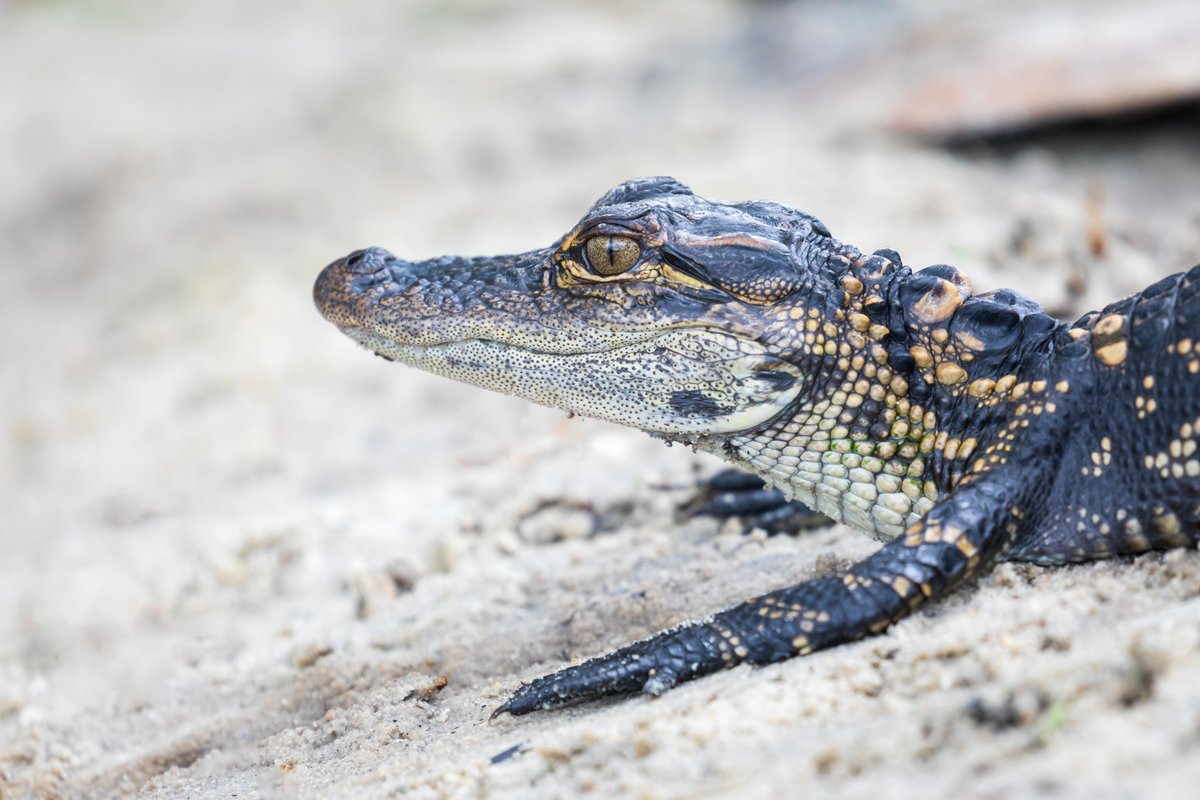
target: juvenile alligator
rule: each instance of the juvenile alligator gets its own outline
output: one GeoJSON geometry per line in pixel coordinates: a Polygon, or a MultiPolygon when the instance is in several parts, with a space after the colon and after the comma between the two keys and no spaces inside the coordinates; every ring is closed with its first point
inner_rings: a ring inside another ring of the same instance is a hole
{"type": "Polygon", "coordinates": [[[327,266],[313,289],[320,312],[348,336],[387,359],[575,413],[618,422],[719,455],[757,474],[786,494],[886,542],[878,551],[841,574],[827,575],[770,593],[525,684],[495,712],[516,714],[639,690],[658,695],[679,683],[744,662],[771,663],[877,633],[924,603],[944,596],[1001,558],[1055,564],[1197,544],[1200,530],[1200,267],[1165,278],[1137,294],[1066,325],[1046,315],[1038,304],[1009,289],[975,294],[962,272],[943,264],[913,272],[889,249],[867,255],[836,240],[816,218],[773,202],[720,203],[703,199],[670,178],[626,181],[603,196],[576,227],[552,246],[517,255],[408,262],[377,248],[358,251],[327,266]]]}

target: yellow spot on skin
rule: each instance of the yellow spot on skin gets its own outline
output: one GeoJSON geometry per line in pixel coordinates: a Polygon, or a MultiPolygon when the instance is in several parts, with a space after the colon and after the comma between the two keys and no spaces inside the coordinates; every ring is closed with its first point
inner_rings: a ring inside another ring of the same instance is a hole
{"type": "Polygon", "coordinates": [[[956,286],[943,279],[938,279],[932,288],[914,304],[911,310],[914,317],[920,321],[929,324],[940,322],[948,318],[962,303],[964,298],[956,286]]]}
{"type": "Polygon", "coordinates": [[[864,287],[861,281],[852,275],[847,275],[842,278],[842,285],[844,290],[850,295],[855,296],[859,295],[863,292],[864,287]]]}
{"type": "Polygon", "coordinates": [[[947,524],[942,527],[941,541],[948,543],[956,542],[965,536],[965,530],[957,525],[951,524],[947,524]]]}
{"type": "Polygon", "coordinates": [[[967,536],[960,536],[955,542],[955,544],[962,554],[969,559],[973,557],[977,554],[977,549],[973,542],[967,536]]]}
{"type": "Polygon", "coordinates": [[[1069,391],[1070,385],[1068,381],[1064,380],[1058,382],[1055,386],[1056,391],[1060,393],[1065,393],[1069,391]]]}
{"type": "Polygon", "coordinates": [[[1017,380],[1015,375],[1006,375],[996,381],[995,388],[995,392],[1002,394],[1007,392],[1015,385],[1017,380]]]}
{"type": "Polygon", "coordinates": [[[1143,386],[1145,390],[1150,390],[1154,387],[1155,383],[1155,378],[1151,375],[1147,375],[1143,380],[1143,386]]]}
{"type": "Polygon", "coordinates": [[[1181,339],[1177,346],[1177,352],[1181,355],[1186,355],[1191,352],[1193,345],[1193,341],[1189,338],[1181,339]]]}
{"type": "Polygon", "coordinates": [[[1165,514],[1154,519],[1151,524],[1152,528],[1161,533],[1171,536],[1179,534],[1181,530],[1181,526],[1178,518],[1173,514],[1165,514]]]}
{"type": "Polygon", "coordinates": [[[1106,366],[1117,366],[1123,363],[1128,353],[1128,343],[1123,339],[1099,347],[1094,352],[1096,359],[1106,366]]]}
{"type": "Polygon", "coordinates": [[[953,362],[942,362],[937,366],[936,373],[938,381],[946,385],[956,385],[963,382],[966,378],[967,374],[961,366],[953,362]]]}
{"type": "Polygon", "coordinates": [[[919,368],[925,369],[933,365],[933,359],[928,349],[920,344],[910,348],[910,354],[919,368]]]}
{"type": "Polygon", "coordinates": [[[906,598],[912,589],[910,581],[905,576],[896,576],[891,585],[892,589],[902,598],[906,598]]]}
{"type": "Polygon", "coordinates": [[[967,331],[964,330],[956,332],[955,337],[961,345],[968,349],[978,352],[984,350],[986,346],[983,341],[973,334],[967,331]]]}
{"type": "Polygon", "coordinates": [[[991,394],[995,386],[995,381],[987,378],[983,378],[973,381],[969,386],[968,391],[971,396],[979,398],[987,396],[991,394]]]}
{"type": "Polygon", "coordinates": [[[1110,314],[1100,319],[1094,327],[1095,334],[1102,336],[1107,336],[1118,333],[1124,327],[1124,317],[1119,314],[1110,314]]]}

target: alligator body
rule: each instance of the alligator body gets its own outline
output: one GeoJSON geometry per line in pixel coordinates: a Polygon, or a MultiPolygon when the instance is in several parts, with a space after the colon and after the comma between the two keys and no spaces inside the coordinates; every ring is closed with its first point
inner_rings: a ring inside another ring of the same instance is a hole
{"type": "Polygon", "coordinates": [[[764,478],[789,496],[885,541],[877,552],[846,570],[781,589],[523,685],[497,712],[519,713],[640,690],[658,695],[680,682],[744,662],[772,663],[875,633],[1005,558],[1055,564],[1196,544],[1200,534],[1200,267],[1165,278],[1145,290],[1067,325],[1047,316],[1038,304],[1009,289],[974,294],[964,274],[945,264],[912,271],[889,249],[867,254],[840,242],[814,217],[772,202],[721,203],[704,199],[670,178],[627,181],[602,197],[575,228],[550,247],[512,256],[404,261],[379,248],[358,251],[327,266],[314,286],[321,313],[351,338],[385,358],[576,413],[621,423],[716,454],[764,478]]]}

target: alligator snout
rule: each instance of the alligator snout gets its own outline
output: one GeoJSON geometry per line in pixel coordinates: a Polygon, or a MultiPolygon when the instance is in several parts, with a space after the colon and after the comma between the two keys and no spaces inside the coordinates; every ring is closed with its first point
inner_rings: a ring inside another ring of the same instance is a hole
{"type": "Polygon", "coordinates": [[[371,286],[379,283],[398,262],[395,256],[384,248],[372,247],[353,252],[332,262],[321,271],[313,287],[313,299],[320,313],[328,320],[342,327],[359,323],[353,309],[367,294],[371,286]]]}

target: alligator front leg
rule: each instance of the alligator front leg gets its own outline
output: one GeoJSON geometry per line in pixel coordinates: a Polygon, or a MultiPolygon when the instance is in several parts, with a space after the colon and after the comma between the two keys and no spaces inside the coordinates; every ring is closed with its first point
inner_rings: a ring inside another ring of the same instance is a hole
{"type": "Polygon", "coordinates": [[[493,714],[525,714],[536,710],[641,691],[658,696],[679,683],[743,663],[764,664],[806,654],[881,631],[925,602],[944,596],[969,577],[990,566],[1023,528],[1015,491],[1003,481],[984,478],[960,488],[908,531],[841,575],[827,575],[741,603],[705,620],[680,626],[524,685],[493,714]]]}
{"type": "Polygon", "coordinates": [[[780,490],[767,488],[760,477],[738,469],[725,469],[702,482],[700,491],[679,510],[682,517],[707,516],[723,521],[737,516],[745,527],[743,531],[747,533],[760,527],[770,535],[785,533],[793,534],[834,524],[833,520],[798,501],[789,501],[780,490]]]}

